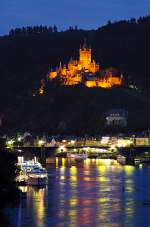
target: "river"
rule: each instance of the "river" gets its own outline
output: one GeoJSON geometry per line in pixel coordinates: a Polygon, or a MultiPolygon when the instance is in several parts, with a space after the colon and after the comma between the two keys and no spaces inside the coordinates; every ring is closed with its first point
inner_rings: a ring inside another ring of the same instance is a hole
{"type": "Polygon", "coordinates": [[[63,158],[49,158],[46,166],[49,176],[49,181],[47,186],[42,188],[27,186],[20,187],[22,191],[27,191],[27,198],[21,200],[19,207],[8,209],[8,217],[12,226],[15,227],[80,227],[92,227],[96,226],[105,227],[122,227],[120,226],[135,227],[145,227],[150,226],[150,167],[121,166],[116,160],[89,159],[79,162],[63,158]]]}

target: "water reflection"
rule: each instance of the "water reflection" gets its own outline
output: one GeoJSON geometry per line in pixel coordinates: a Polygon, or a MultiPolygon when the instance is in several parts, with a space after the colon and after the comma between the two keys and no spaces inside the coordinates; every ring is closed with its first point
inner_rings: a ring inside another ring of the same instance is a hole
{"type": "Polygon", "coordinates": [[[18,218],[22,219],[17,222],[21,224],[21,226],[27,226],[28,222],[28,218],[30,218],[29,223],[32,225],[30,226],[35,226],[40,227],[45,225],[45,212],[46,214],[45,208],[46,210],[45,204],[45,200],[47,188],[46,187],[42,188],[37,187],[21,186],[19,187],[22,192],[26,192],[27,193],[27,197],[26,204],[23,204],[23,202],[19,208],[19,213],[21,209],[21,216],[18,218]],[[22,220],[24,220],[23,224],[22,221],[22,220]]]}
{"type": "Polygon", "coordinates": [[[57,158],[49,161],[47,167],[49,174],[49,182],[48,187],[44,188],[23,187],[22,190],[27,191],[27,198],[21,206],[20,222],[23,227],[28,225],[37,227],[50,226],[59,227],[97,226],[143,226],[150,226],[150,219],[148,214],[150,211],[150,169],[146,168],[139,169],[132,166],[121,166],[114,160],[87,159],[80,162],[71,159],[57,158]]]}
{"type": "MultiPolygon", "coordinates": [[[[58,170],[60,175],[60,180],[65,180],[64,184],[60,184],[60,189],[59,193],[65,186],[66,190],[62,192],[66,195],[60,200],[64,199],[63,204],[63,209],[67,212],[62,212],[62,208],[60,205],[59,213],[58,217],[64,218],[65,224],[69,226],[82,226],[86,225],[90,226],[93,224],[95,225],[101,223],[107,223],[106,220],[109,220],[109,215],[111,221],[110,209],[110,205],[113,212],[118,212],[121,210],[120,199],[116,199],[114,204],[112,202],[115,195],[112,194],[112,188],[114,188],[114,194],[116,191],[120,186],[118,180],[115,180],[117,182],[117,186],[114,186],[114,181],[112,186],[112,179],[110,176],[110,168],[115,172],[115,166],[118,173],[119,166],[116,161],[110,160],[94,160],[87,159],[80,163],[75,163],[74,160],[66,160],[66,165],[68,168],[66,173],[62,172],[62,167],[60,166],[58,170]],[[64,178],[62,178],[62,174],[65,174],[64,178]],[[67,213],[67,218],[65,216],[67,213]]],[[[61,165],[61,160],[59,164],[61,165]]]]}
{"type": "Polygon", "coordinates": [[[135,212],[135,208],[136,210],[135,204],[135,200],[134,195],[136,188],[135,190],[134,177],[135,168],[132,166],[124,166],[124,174],[125,180],[123,188],[124,191],[123,196],[124,205],[125,219],[125,224],[127,225],[131,225],[132,221],[133,216],[134,218],[135,212]]]}

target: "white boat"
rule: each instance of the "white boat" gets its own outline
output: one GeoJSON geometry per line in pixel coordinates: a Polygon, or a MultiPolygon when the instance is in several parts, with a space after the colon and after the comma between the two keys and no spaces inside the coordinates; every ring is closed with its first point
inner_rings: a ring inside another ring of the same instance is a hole
{"type": "Polygon", "coordinates": [[[24,161],[24,158],[22,157],[18,157],[18,161],[17,166],[21,168],[19,169],[26,171],[26,172],[30,172],[33,168],[37,167],[38,168],[42,168],[42,165],[37,161],[36,157],[33,159],[32,160],[24,161]]]}
{"type": "Polygon", "coordinates": [[[117,158],[118,163],[122,164],[120,165],[125,165],[126,163],[126,157],[122,156],[123,155],[118,155],[117,158]]]}
{"type": "Polygon", "coordinates": [[[25,182],[25,184],[30,185],[46,185],[48,181],[48,175],[46,169],[42,167],[42,165],[38,162],[36,158],[33,159],[35,160],[24,161],[23,157],[19,157],[18,159],[18,163],[17,164],[20,168],[20,174],[17,178],[16,180],[20,183],[21,182],[25,182]]]}
{"type": "Polygon", "coordinates": [[[134,159],[135,165],[146,164],[150,164],[150,158],[148,157],[138,157],[140,158],[136,158],[134,159]]]}
{"type": "Polygon", "coordinates": [[[28,178],[27,183],[29,185],[38,185],[36,186],[42,185],[46,185],[48,182],[48,176],[47,172],[45,168],[38,168],[37,167],[33,168],[28,174],[28,178]]]}
{"type": "Polygon", "coordinates": [[[78,160],[83,160],[89,157],[88,156],[86,153],[67,153],[67,158],[72,158],[78,160]]]}

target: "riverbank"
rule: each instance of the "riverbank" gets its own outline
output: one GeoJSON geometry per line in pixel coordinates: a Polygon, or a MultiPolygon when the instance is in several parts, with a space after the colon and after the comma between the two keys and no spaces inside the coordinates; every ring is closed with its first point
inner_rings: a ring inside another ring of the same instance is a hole
{"type": "Polygon", "coordinates": [[[17,187],[15,179],[16,177],[17,172],[16,165],[16,155],[13,153],[7,152],[4,147],[5,143],[4,144],[4,140],[1,139],[0,142],[0,214],[1,226],[9,226],[8,224],[6,215],[4,215],[4,208],[11,204],[16,205],[19,201],[19,194],[20,192],[18,188],[17,187]]]}

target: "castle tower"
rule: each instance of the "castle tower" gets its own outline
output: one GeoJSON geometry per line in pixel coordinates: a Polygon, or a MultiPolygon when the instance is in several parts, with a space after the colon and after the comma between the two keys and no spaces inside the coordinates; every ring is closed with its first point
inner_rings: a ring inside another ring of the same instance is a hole
{"type": "Polygon", "coordinates": [[[91,48],[88,48],[87,49],[86,44],[85,41],[82,48],[80,48],[79,53],[79,60],[82,67],[82,68],[87,69],[88,69],[91,62],[91,48]]]}

